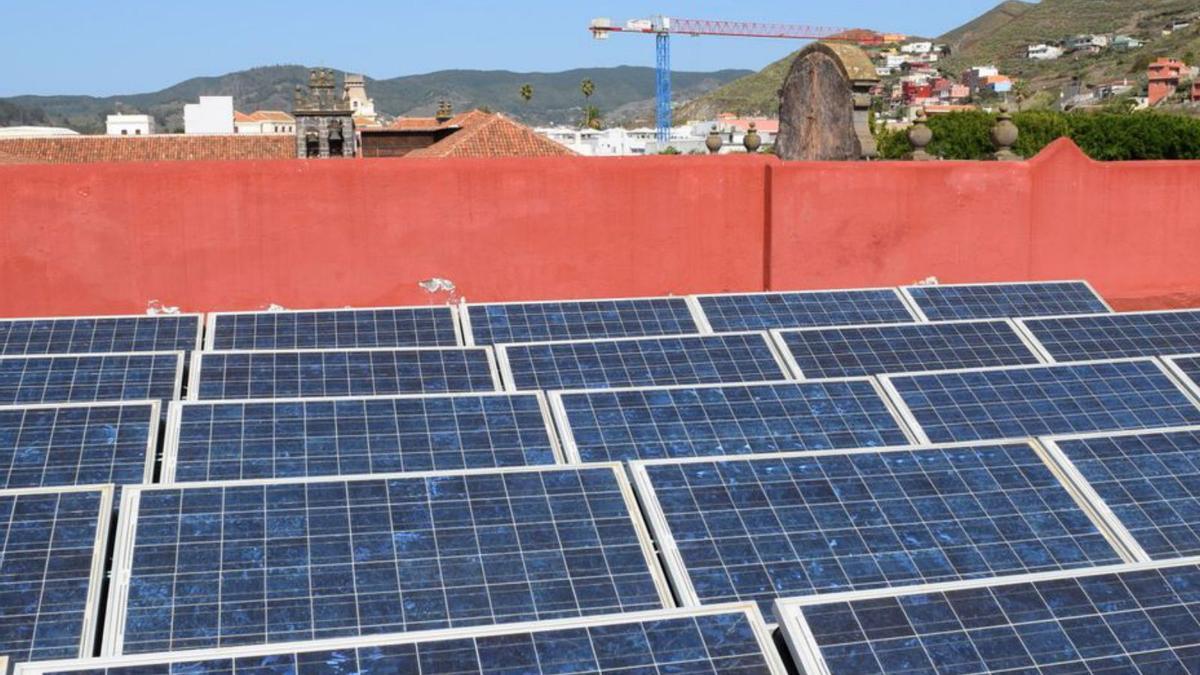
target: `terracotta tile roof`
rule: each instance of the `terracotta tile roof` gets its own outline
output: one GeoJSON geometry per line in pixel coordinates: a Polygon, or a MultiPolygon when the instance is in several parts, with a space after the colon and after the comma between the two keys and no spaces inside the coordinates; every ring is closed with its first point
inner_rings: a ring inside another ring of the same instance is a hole
{"type": "Polygon", "coordinates": [[[16,159],[8,163],[68,163],[191,160],[286,159],[296,157],[296,140],[292,135],[163,135],[144,136],[79,136],[0,139],[0,161],[7,157],[16,159]]]}
{"type": "Polygon", "coordinates": [[[577,154],[567,148],[537,134],[531,129],[501,115],[473,110],[454,117],[443,126],[457,126],[461,128],[443,139],[427,147],[408,153],[408,157],[436,157],[449,158],[569,156],[577,154]]]}
{"type": "Polygon", "coordinates": [[[235,122],[294,122],[293,116],[283,111],[265,110],[260,110],[248,114],[235,111],[234,116],[235,122]]]}
{"type": "Polygon", "coordinates": [[[430,117],[398,117],[387,128],[391,130],[431,130],[441,128],[442,124],[438,122],[436,118],[430,117]]]}

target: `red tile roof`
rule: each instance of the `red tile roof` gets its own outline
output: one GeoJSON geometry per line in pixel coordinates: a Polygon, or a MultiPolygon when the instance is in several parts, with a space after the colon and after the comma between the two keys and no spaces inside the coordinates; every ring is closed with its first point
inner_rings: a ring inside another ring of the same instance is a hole
{"type": "Polygon", "coordinates": [[[427,147],[408,153],[408,157],[436,157],[449,158],[570,156],[576,154],[568,148],[537,134],[533,130],[502,115],[473,110],[455,116],[442,126],[460,128],[445,138],[427,147]]]}
{"type": "Polygon", "coordinates": [[[82,136],[19,138],[0,139],[0,162],[15,163],[67,163],[190,160],[288,159],[296,157],[296,141],[292,135],[163,135],[142,136],[82,136]]]}

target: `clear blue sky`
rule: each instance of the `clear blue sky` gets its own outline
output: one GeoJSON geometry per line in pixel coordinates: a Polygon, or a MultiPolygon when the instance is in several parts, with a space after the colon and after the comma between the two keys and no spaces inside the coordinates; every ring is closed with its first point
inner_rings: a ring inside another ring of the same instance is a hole
{"type": "MultiPolygon", "coordinates": [[[[0,96],[23,94],[83,94],[106,95],[157,90],[193,76],[214,75],[255,66],[285,63],[330,66],[382,78],[454,68],[553,71],[579,67],[653,64],[653,41],[645,36],[615,36],[606,42],[593,41],[585,29],[591,16],[607,16],[618,20],[660,14],[682,17],[790,22],[937,35],[978,15],[1000,0],[823,0],[740,2],[657,0],[512,0],[505,2],[474,0],[328,0],[324,2],[265,0],[60,0],[56,2],[0,0],[0,96]]],[[[673,47],[674,70],[756,69],[787,53],[796,44],[778,41],[724,38],[676,38],[673,47]]]]}

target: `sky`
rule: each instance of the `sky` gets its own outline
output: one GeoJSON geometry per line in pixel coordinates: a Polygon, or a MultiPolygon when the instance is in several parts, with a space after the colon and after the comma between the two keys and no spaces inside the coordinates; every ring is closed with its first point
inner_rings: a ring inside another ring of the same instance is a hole
{"type": "MultiPolygon", "coordinates": [[[[288,0],[60,0],[54,1],[0,0],[0,97],[21,94],[75,94],[108,95],[154,91],[195,76],[216,75],[261,65],[296,64],[331,67],[383,78],[448,69],[495,69],[550,72],[574,68],[622,65],[654,65],[653,41],[646,35],[616,35],[604,42],[593,40],[585,28],[592,17],[603,16],[619,21],[659,14],[688,18],[783,22],[842,27],[864,27],[883,31],[936,36],[984,12],[1000,0],[923,0],[914,3],[891,0],[762,0],[758,3],[662,0],[517,0],[485,2],[478,0],[288,0]]],[[[758,69],[796,48],[795,42],[759,39],[677,37],[672,44],[672,70],[758,69]]]]}

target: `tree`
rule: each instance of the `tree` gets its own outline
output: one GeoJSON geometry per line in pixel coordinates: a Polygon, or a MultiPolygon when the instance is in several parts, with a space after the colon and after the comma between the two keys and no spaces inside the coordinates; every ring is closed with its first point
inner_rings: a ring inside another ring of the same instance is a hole
{"type": "Polygon", "coordinates": [[[590,101],[590,96],[594,94],[595,90],[595,84],[590,78],[586,78],[581,81],[581,92],[585,98],[585,102],[590,101]]]}
{"type": "Polygon", "coordinates": [[[584,112],[584,128],[599,130],[604,126],[601,118],[599,109],[597,107],[590,105],[586,105],[584,112]]]}
{"type": "Polygon", "coordinates": [[[595,84],[590,78],[586,78],[581,81],[580,89],[585,99],[583,127],[586,128],[599,129],[601,124],[599,117],[599,111],[594,106],[590,105],[590,97],[595,91],[595,84]]]}
{"type": "Polygon", "coordinates": [[[534,91],[532,85],[528,83],[521,85],[519,92],[520,96],[524,101],[527,105],[533,97],[534,91]]]}

